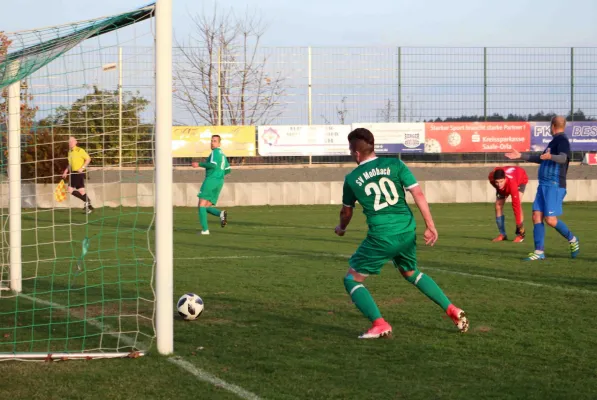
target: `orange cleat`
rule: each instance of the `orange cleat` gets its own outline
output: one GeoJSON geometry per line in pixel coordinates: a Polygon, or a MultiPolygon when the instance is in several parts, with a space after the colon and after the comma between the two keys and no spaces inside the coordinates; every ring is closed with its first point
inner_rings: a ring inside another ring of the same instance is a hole
{"type": "Polygon", "coordinates": [[[469,322],[466,316],[464,311],[458,308],[451,304],[446,312],[460,331],[462,333],[468,332],[469,327],[469,322]]]}
{"type": "Polygon", "coordinates": [[[518,235],[517,235],[515,239],[514,238],[513,242],[518,243],[520,243],[524,241],[524,236],[518,235]]]}
{"type": "Polygon", "coordinates": [[[503,235],[501,234],[499,235],[491,241],[496,242],[504,241],[508,240],[506,235],[503,235]]]}
{"type": "Polygon", "coordinates": [[[392,332],[392,328],[383,318],[379,318],[373,322],[373,326],[366,332],[359,336],[359,339],[375,339],[386,336],[390,336],[392,332]]]}

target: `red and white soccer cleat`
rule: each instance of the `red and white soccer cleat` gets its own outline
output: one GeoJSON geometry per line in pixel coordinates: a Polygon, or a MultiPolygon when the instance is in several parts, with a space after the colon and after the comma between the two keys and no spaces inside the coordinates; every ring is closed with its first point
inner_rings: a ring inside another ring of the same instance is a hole
{"type": "Polygon", "coordinates": [[[390,336],[392,332],[392,328],[383,318],[379,318],[373,322],[373,326],[366,332],[359,336],[359,339],[375,339],[386,336],[390,336]]]}
{"type": "Polygon", "coordinates": [[[499,235],[491,241],[495,242],[504,241],[508,240],[506,235],[499,234],[501,235],[499,235]]]}
{"type": "Polygon", "coordinates": [[[514,238],[513,242],[518,243],[520,243],[524,241],[524,237],[520,235],[517,235],[515,239],[514,238]]]}
{"type": "Polygon", "coordinates": [[[458,308],[451,304],[448,308],[447,313],[454,323],[457,326],[461,333],[467,332],[469,327],[469,322],[466,316],[464,311],[458,308]]]}

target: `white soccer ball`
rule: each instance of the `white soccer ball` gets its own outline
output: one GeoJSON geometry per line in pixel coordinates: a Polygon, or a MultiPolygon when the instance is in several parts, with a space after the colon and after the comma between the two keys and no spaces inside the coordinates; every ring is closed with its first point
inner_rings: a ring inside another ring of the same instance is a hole
{"type": "Polygon", "coordinates": [[[204,303],[200,296],[193,293],[186,293],[179,299],[177,305],[177,309],[179,314],[184,320],[191,321],[197,319],[202,313],[204,309],[204,303]]]}

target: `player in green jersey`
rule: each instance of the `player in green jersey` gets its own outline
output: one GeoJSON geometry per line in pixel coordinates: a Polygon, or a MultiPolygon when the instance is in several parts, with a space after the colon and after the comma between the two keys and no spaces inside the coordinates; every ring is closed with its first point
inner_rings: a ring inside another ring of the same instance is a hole
{"type": "Polygon", "coordinates": [[[220,218],[221,228],[227,225],[227,213],[225,210],[221,211],[214,207],[216,204],[224,184],[224,177],[230,173],[231,169],[227,159],[221,149],[221,138],[218,134],[211,137],[211,146],[212,152],[207,160],[198,164],[195,163],[194,166],[199,166],[206,169],[206,176],[198,194],[199,219],[202,227],[201,235],[209,235],[209,231],[207,217],[208,213],[220,218]]]}
{"type": "Polygon", "coordinates": [[[343,189],[343,205],[340,215],[340,222],[334,233],[343,237],[353,215],[353,209],[357,201],[362,206],[369,228],[367,236],[349,260],[349,268],[344,280],[345,288],[355,305],[374,325],[358,338],[365,339],[373,339],[392,334],[392,327],[383,318],[373,298],[363,283],[368,276],[379,274],[384,264],[390,260],[407,281],[413,284],[423,293],[442,308],[453,321],[461,332],[467,332],[469,324],[464,311],[454,306],[432,278],[419,271],[417,267],[416,246],[416,226],[414,216],[406,202],[405,189],[411,192],[426,224],[426,228],[423,236],[426,244],[433,246],[437,240],[438,234],[426,199],[414,176],[405,164],[399,159],[377,158],[374,149],[374,135],[368,130],[361,127],[352,131],[348,136],[350,152],[358,166],[346,176],[343,189]]]}

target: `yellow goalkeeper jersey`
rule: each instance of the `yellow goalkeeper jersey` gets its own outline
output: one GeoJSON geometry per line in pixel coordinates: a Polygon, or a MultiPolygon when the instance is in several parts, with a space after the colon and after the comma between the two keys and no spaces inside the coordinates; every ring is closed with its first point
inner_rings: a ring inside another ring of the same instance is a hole
{"type": "Polygon", "coordinates": [[[77,146],[76,145],[73,149],[69,150],[68,155],[68,160],[71,172],[75,172],[82,168],[86,160],[90,158],[88,154],[87,154],[85,150],[77,146]]]}

